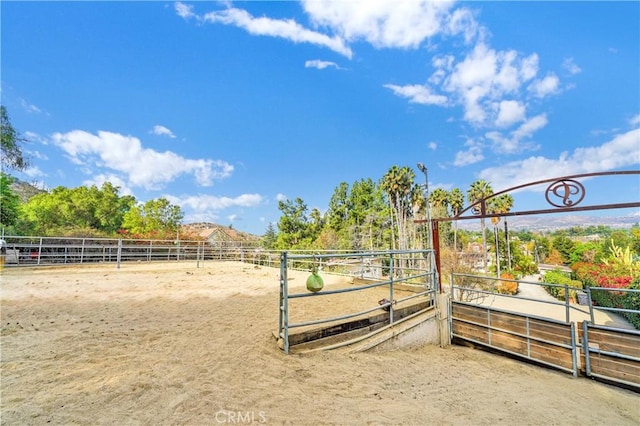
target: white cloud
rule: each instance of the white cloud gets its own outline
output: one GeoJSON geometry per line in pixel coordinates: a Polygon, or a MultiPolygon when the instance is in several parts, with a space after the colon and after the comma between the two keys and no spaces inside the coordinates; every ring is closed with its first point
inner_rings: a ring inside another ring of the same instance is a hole
{"type": "MultiPolygon", "coordinates": [[[[442,85],[443,90],[452,93],[464,107],[466,120],[477,125],[486,124],[488,119],[494,116],[495,112],[494,103],[502,101],[505,96],[515,97],[519,94],[523,83],[534,77],[537,70],[537,56],[520,57],[514,50],[496,51],[488,47],[485,43],[481,42],[474,47],[473,51],[466,55],[463,60],[454,65],[452,71],[446,70],[448,74],[442,85]]],[[[436,71],[441,72],[442,68],[436,71]]]]}
{"type": "Polygon", "coordinates": [[[537,54],[534,53],[524,58],[520,62],[520,75],[521,81],[525,82],[530,80],[534,78],[537,74],[539,70],[539,58],[537,54]]]}
{"type": "Polygon", "coordinates": [[[100,130],[96,135],[80,130],[75,130],[64,134],[57,133],[52,136],[52,141],[63,150],[73,163],[89,168],[89,170],[106,168],[125,175],[129,185],[143,187],[147,189],[159,189],[179,176],[185,174],[193,174],[198,184],[202,186],[211,186],[214,179],[222,179],[229,176],[233,170],[233,166],[221,160],[200,159],[188,159],[169,151],[159,152],[143,147],[138,138],[100,130]]]}
{"type": "Polygon", "coordinates": [[[536,80],[529,86],[529,90],[531,91],[533,95],[539,98],[542,98],[549,95],[557,93],[559,90],[559,81],[558,77],[552,74],[550,74],[540,80],[536,80]]]}
{"type": "Polygon", "coordinates": [[[526,108],[521,102],[512,100],[506,100],[499,103],[498,111],[498,115],[496,119],[495,125],[499,127],[508,127],[524,119],[525,115],[526,108]]]}
{"type": "Polygon", "coordinates": [[[530,119],[521,124],[517,129],[509,133],[509,137],[505,137],[502,133],[495,131],[488,132],[484,135],[493,142],[492,147],[493,151],[503,154],[507,154],[518,153],[527,150],[537,149],[539,147],[532,144],[527,140],[532,137],[535,132],[546,126],[547,122],[546,114],[541,114],[530,119]]]}
{"type": "Polygon", "coordinates": [[[573,75],[578,74],[583,71],[582,70],[579,66],[575,64],[574,59],[575,58],[565,58],[562,65],[564,69],[573,75]]]}
{"type": "Polygon", "coordinates": [[[46,173],[45,173],[36,166],[31,166],[22,171],[25,175],[31,178],[36,178],[38,177],[47,176],[46,173]]]}
{"type": "Polygon", "coordinates": [[[437,148],[437,143],[432,141],[427,144],[427,146],[430,150],[434,150],[434,152],[437,148]]]}
{"type": "Polygon", "coordinates": [[[23,151],[27,154],[28,158],[35,158],[39,160],[47,160],[49,159],[47,155],[39,151],[29,150],[25,150],[23,151]]]}
{"type": "Polygon", "coordinates": [[[178,15],[179,16],[185,19],[187,19],[195,17],[195,15],[193,12],[193,7],[180,2],[176,2],[174,6],[175,10],[178,15]]]}
{"type": "MultiPolygon", "coordinates": [[[[217,223],[220,216],[211,211],[207,211],[205,212],[197,212],[199,213],[191,212],[184,212],[184,218],[183,223],[203,223],[201,222],[217,223]]],[[[169,201],[174,204],[176,203],[165,196],[169,201]]]]}
{"type": "Polygon", "coordinates": [[[232,207],[254,207],[262,203],[263,197],[258,194],[244,194],[234,198],[226,197],[220,197],[209,195],[200,195],[179,197],[168,195],[165,196],[171,203],[176,204],[182,207],[191,209],[197,212],[206,212],[210,210],[217,211],[223,210],[232,207]]]}
{"type": "Polygon", "coordinates": [[[637,115],[633,117],[629,120],[629,124],[633,127],[638,126],[640,125],[640,114],[637,115]]]}
{"type": "MultiPolygon", "coordinates": [[[[477,26],[475,34],[478,40],[475,46],[458,59],[450,54],[434,56],[431,63],[434,70],[427,80],[430,85],[400,85],[388,84],[383,86],[392,90],[398,96],[406,98],[411,102],[427,105],[448,106],[461,106],[464,112],[464,120],[476,127],[497,128],[484,135],[493,142],[492,149],[502,153],[516,153],[526,149],[536,149],[535,145],[526,141],[538,130],[547,124],[546,115],[541,114],[527,121],[527,98],[532,95],[540,98],[559,91],[560,83],[559,78],[550,72],[544,79],[536,79],[539,69],[539,59],[537,54],[522,55],[514,50],[505,50],[499,51],[491,48],[484,40],[485,29],[477,26]],[[507,129],[511,129],[519,124],[520,126],[506,134],[502,133],[507,129]]],[[[453,164],[459,166],[472,164],[484,159],[481,145],[477,144],[457,153],[453,164]]],[[[468,15],[466,26],[477,25],[472,16],[468,15]]]]}
{"type": "Polygon", "coordinates": [[[133,191],[131,189],[124,180],[123,180],[118,176],[114,174],[99,174],[94,176],[90,179],[84,181],[82,185],[89,186],[94,185],[99,188],[106,182],[110,182],[114,186],[119,188],[119,193],[121,196],[134,195],[133,191]]]}
{"type": "Polygon", "coordinates": [[[316,68],[320,70],[330,67],[333,67],[337,69],[342,69],[335,62],[318,60],[307,60],[305,63],[305,68],[316,68]]]}
{"type": "Polygon", "coordinates": [[[152,133],[156,135],[163,136],[167,136],[171,138],[176,138],[175,134],[169,129],[167,127],[160,125],[155,125],[153,128],[152,133]]]}
{"type": "Polygon", "coordinates": [[[412,85],[400,86],[392,84],[385,84],[384,87],[390,89],[398,96],[409,99],[409,102],[427,105],[438,105],[442,106],[446,105],[448,100],[446,96],[434,94],[428,86],[422,85],[412,85]]]}
{"type": "Polygon", "coordinates": [[[43,145],[47,145],[49,142],[48,138],[43,137],[37,133],[29,131],[26,131],[24,134],[25,139],[30,142],[36,142],[43,145]]]}
{"type": "Polygon", "coordinates": [[[342,38],[337,36],[332,37],[318,32],[307,29],[291,19],[274,19],[266,17],[254,17],[245,10],[230,7],[226,9],[207,13],[200,18],[204,22],[231,25],[241,28],[254,35],[267,36],[282,38],[297,43],[307,43],[331,49],[335,52],[345,56],[351,58],[353,54],[342,38]]]}
{"type": "MultiPolygon", "coordinates": [[[[320,27],[327,27],[347,40],[352,41],[363,40],[378,48],[392,47],[397,48],[417,48],[425,40],[443,31],[448,19],[448,13],[454,2],[444,1],[433,2],[422,0],[396,2],[387,0],[347,1],[317,0],[306,0],[302,3],[305,11],[316,25],[320,27]]],[[[462,24],[467,17],[461,14],[450,25],[450,31],[463,31],[462,24]]]]}
{"type": "Polygon", "coordinates": [[[20,104],[25,111],[29,113],[40,113],[43,111],[35,105],[30,103],[24,99],[19,99],[20,104]]]}
{"type": "Polygon", "coordinates": [[[541,114],[528,120],[524,123],[517,129],[513,133],[514,137],[520,140],[527,137],[531,137],[535,132],[546,126],[548,122],[546,114],[541,114]]]}
{"type": "Polygon", "coordinates": [[[490,182],[496,191],[526,183],[561,176],[608,171],[629,166],[635,166],[640,164],[640,129],[636,129],[616,136],[611,140],[597,147],[583,148],[576,148],[571,155],[565,151],[556,159],[551,159],[539,156],[529,158],[482,170],[478,176],[490,182]]]}
{"type": "Polygon", "coordinates": [[[481,35],[484,30],[477,22],[474,14],[470,9],[464,8],[460,8],[453,11],[450,16],[447,23],[447,32],[453,35],[462,33],[464,35],[465,43],[470,43],[477,37],[480,32],[481,35]]]}
{"type": "Polygon", "coordinates": [[[284,201],[288,200],[288,197],[286,195],[279,193],[276,196],[276,200],[279,201],[284,201]]]}
{"type": "Polygon", "coordinates": [[[484,159],[483,150],[483,146],[481,142],[470,139],[464,144],[468,149],[465,151],[460,151],[455,155],[454,165],[459,167],[468,165],[476,163],[484,159]]]}

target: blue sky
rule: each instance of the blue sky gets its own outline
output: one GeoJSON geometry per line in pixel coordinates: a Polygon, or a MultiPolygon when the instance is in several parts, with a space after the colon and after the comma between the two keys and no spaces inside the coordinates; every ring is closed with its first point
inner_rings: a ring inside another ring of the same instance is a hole
{"type": "MultiPolygon", "coordinates": [[[[1,96],[15,128],[31,141],[24,146],[32,166],[17,177],[46,187],[92,185],[110,181],[142,202],[163,196],[184,209],[185,222],[210,221],[260,235],[279,218],[278,200],[301,197],[309,207],[324,211],[336,186],[365,178],[380,179],[392,165],[413,167],[418,183],[425,179],[415,166],[420,161],[428,167],[430,188],[461,188],[464,193],[475,179],[487,179],[496,191],[530,181],[581,173],[640,169],[640,2],[513,2],[333,1],[316,0],[299,2],[1,2],[1,96]]],[[[593,181],[585,203],[627,202],[640,200],[640,181],[634,179],[593,181]]],[[[515,210],[548,207],[541,191],[517,193],[515,210]]]]}

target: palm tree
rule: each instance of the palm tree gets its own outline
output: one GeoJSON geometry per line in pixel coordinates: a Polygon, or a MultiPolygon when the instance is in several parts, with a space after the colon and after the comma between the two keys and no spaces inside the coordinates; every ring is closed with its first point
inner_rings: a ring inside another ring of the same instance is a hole
{"type": "MultiPolygon", "coordinates": [[[[507,221],[507,217],[504,218],[505,235],[505,239],[507,251],[507,255],[508,267],[511,271],[511,256],[509,239],[507,221]]],[[[505,199],[503,203],[503,209],[502,213],[507,213],[513,208],[514,200],[512,196],[507,194],[504,194],[505,199]]]]}
{"type": "Polygon", "coordinates": [[[449,203],[449,193],[445,190],[441,188],[435,188],[429,196],[429,203],[434,209],[434,217],[446,217],[447,213],[447,207],[449,203]]]}
{"type": "MultiPolygon", "coordinates": [[[[493,193],[493,189],[489,183],[482,179],[481,179],[472,183],[469,190],[467,192],[467,199],[471,205],[478,204],[477,208],[480,208],[480,213],[485,214],[486,212],[485,199],[493,193]]],[[[485,229],[486,227],[484,217],[480,219],[481,226],[483,247],[483,265],[485,272],[487,269],[487,259],[486,252],[487,254],[485,229]]]]}
{"type": "Polygon", "coordinates": [[[412,169],[405,167],[399,168],[394,165],[382,178],[381,186],[387,195],[391,211],[392,219],[392,230],[394,215],[397,228],[398,249],[403,250],[408,249],[407,232],[407,219],[412,213],[412,204],[415,198],[415,187],[414,183],[415,175],[412,169]]]}
{"type": "MultiPolygon", "coordinates": [[[[503,194],[499,196],[491,199],[488,204],[487,209],[489,213],[494,213],[501,214],[508,213],[512,207],[514,201],[512,196],[508,194],[503,194]]],[[[494,232],[496,244],[496,263],[498,277],[500,274],[499,250],[498,237],[497,239],[498,233],[497,227],[501,217],[492,217],[491,221],[494,226],[494,232]]],[[[508,248],[508,236],[507,238],[507,250],[508,248]]],[[[505,225],[506,223],[506,217],[505,219],[505,225]]]]}
{"type": "MultiPolygon", "coordinates": [[[[449,206],[451,207],[452,215],[454,217],[458,215],[464,206],[464,196],[462,192],[459,188],[454,188],[449,194],[449,206]]],[[[454,221],[454,251],[457,251],[457,221],[454,221]]]]}

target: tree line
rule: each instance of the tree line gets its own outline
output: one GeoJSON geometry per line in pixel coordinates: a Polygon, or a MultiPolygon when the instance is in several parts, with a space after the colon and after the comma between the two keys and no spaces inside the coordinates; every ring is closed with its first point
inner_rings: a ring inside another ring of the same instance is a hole
{"type": "Polygon", "coordinates": [[[184,216],[179,206],[174,205],[164,198],[153,199],[143,203],[137,201],[133,196],[121,195],[118,187],[106,181],[99,189],[97,186],[70,188],[59,186],[50,191],[43,191],[23,202],[11,186],[16,180],[4,170],[25,170],[29,165],[29,160],[23,153],[22,145],[27,141],[12,127],[6,108],[0,105],[1,142],[0,203],[0,224],[5,234],[20,235],[63,236],[99,236],[110,237],[118,235],[164,238],[175,236],[184,216]]]}
{"type": "MultiPolygon", "coordinates": [[[[466,205],[472,206],[494,194],[490,183],[484,180],[474,181],[464,193],[459,187],[448,191],[439,187],[428,193],[426,184],[417,183],[415,173],[410,167],[393,165],[380,179],[364,178],[351,183],[341,182],[334,190],[325,212],[309,208],[302,198],[279,201],[280,218],[277,223],[270,223],[262,239],[262,246],[267,249],[284,250],[404,250],[428,247],[429,238],[426,220],[457,216],[466,205]]],[[[144,238],[173,238],[180,228],[184,215],[180,208],[163,197],[141,203],[132,196],[119,194],[119,187],[107,182],[100,186],[71,188],[59,187],[38,194],[24,201],[11,189],[12,177],[4,170],[24,170],[29,163],[20,146],[26,141],[11,125],[6,109],[3,105],[0,109],[2,129],[2,172],[0,176],[0,224],[6,234],[52,236],[128,236],[144,238]]],[[[457,229],[456,221],[440,222],[440,245],[445,259],[450,252],[456,259],[472,241],[482,243],[484,270],[488,270],[486,253],[492,252],[495,257],[492,267],[507,270],[519,269],[525,273],[533,271],[537,262],[569,264],[577,259],[589,260],[604,256],[611,244],[632,248],[636,254],[640,253],[640,229],[636,226],[630,231],[612,231],[604,226],[591,229],[573,228],[546,236],[525,231],[508,232],[506,217],[491,217],[492,230],[488,229],[484,219],[480,220],[481,232],[471,232],[457,229]],[[602,241],[577,242],[575,237],[585,232],[596,233],[605,237],[602,241]]],[[[506,214],[513,208],[514,200],[509,194],[488,198],[486,208],[488,213],[506,214]]]]}

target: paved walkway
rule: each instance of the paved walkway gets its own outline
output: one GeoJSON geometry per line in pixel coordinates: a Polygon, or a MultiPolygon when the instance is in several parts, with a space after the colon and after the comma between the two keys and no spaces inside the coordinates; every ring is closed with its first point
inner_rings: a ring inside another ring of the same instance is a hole
{"type": "MultiPolygon", "coordinates": [[[[546,292],[542,286],[526,282],[538,283],[539,275],[532,275],[521,278],[523,282],[519,282],[519,293],[514,297],[507,297],[499,295],[489,295],[481,304],[487,306],[525,314],[554,319],[562,321],[566,321],[567,317],[567,312],[565,304],[556,299],[546,292]],[[524,300],[519,297],[536,300],[524,300]],[[552,304],[547,302],[561,303],[559,304],[552,304]]],[[[595,325],[601,325],[629,329],[634,329],[633,325],[624,318],[614,313],[599,310],[595,307],[594,312],[595,325]]],[[[586,320],[590,322],[590,315],[588,307],[571,302],[569,312],[569,320],[578,323],[586,320]]]]}

